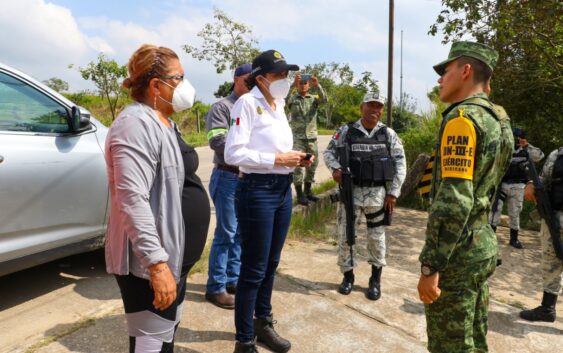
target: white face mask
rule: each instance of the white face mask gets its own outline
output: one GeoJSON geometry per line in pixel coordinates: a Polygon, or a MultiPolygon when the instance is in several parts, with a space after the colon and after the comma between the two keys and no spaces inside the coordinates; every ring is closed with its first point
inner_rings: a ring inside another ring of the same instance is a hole
{"type": "Polygon", "coordinates": [[[179,112],[192,107],[194,103],[195,97],[195,89],[188,80],[184,78],[175,88],[169,84],[163,81],[159,81],[165,84],[174,89],[172,100],[172,103],[166,100],[159,96],[160,99],[172,105],[174,111],[179,112]]]}
{"type": "Polygon", "coordinates": [[[272,96],[273,97],[277,99],[285,99],[289,92],[291,87],[291,83],[290,83],[289,79],[285,78],[283,79],[276,80],[272,82],[271,82],[266,79],[265,80],[270,83],[269,87],[269,91],[272,96]]]}

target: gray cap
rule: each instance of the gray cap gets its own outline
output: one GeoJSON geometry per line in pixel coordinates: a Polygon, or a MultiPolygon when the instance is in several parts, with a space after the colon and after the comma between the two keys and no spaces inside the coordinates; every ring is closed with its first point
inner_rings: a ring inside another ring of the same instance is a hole
{"type": "Polygon", "coordinates": [[[385,104],[383,98],[380,97],[378,93],[366,93],[363,99],[362,103],[375,102],[377,102],[383,105],[385,104]]]}

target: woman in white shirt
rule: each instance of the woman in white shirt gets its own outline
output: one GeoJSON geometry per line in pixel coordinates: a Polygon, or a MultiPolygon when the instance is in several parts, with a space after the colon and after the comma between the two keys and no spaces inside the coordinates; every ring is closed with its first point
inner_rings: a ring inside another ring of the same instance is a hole
{"type": "Polygon", "coordinates": [[[312,162],[311,157],[302,152],[292,151],[293,137],[284,110],[285,100],[291,84],[287,78],[289,70],[298,70],[299,66],[287,64],[282,55],[274,50],[267,50],[256,57],[252,64],[252,71],[247,81],[250,91],[238,99],[231,111],[231,126],[227,137],[225,149],[225,163],[238,166],[241,172],[236,193],[236,207],[241,237],[241,269],[236,291],[235,304],[236,343],[234,353],[252,353],[257,352],[254,338],[268,346],[273,352],[287,352],[291,347],[291,343],[274,332],[271,301],[275,272],[280,260],[281,251],[290,225],[292,202],[291,186],[294,167],[309,166],[312,162]]]}

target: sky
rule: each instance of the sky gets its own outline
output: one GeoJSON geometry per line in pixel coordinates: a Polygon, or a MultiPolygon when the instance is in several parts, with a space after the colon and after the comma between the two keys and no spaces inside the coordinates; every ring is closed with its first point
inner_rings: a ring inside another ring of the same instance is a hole
{"type": "MultiPolygon", "coordinates": [[[[370,71],[378,82],[383,95],[387,96],[388,27],[389,0],[173,0],[102,0],[92,1],[70,0],[1,0],[0,23],[0,61],[41,80],[57,77],[69,82],[69,91],[95,90],[95,86],[81,77],[77,69],[95,60],[100,52],[122,64],[126,64],[130,56],[141,44],[148,43],[169,47],[178,54],[187,76],[196,89],[197,98],[208,104],[217,100],[212,94],[221,83],[232,78],[232,71],[217,74],[212,62],[198,61],[183,51],[182,45],[200,46],[202,40],[196,35],[206,23],[213,22],[213,8],[221,9],[232,19],[250,26],[261,50],[276,49],[284,55],[288,63],[302,65],[326,62],[348,63],[358,78],[363,71],[370,71]]],[[[431,67],[447,57],[449,47],[441,44],[442,36],[431,37],[427,33],[441,9],[441,0],[395,0],[395,35],[393,97],[398,101],[400,81],[400,36],[403,29],[403,91],[413,97],[420,113],[431,108],[426,95],[435,85],[438,77],[431,67]]]]}

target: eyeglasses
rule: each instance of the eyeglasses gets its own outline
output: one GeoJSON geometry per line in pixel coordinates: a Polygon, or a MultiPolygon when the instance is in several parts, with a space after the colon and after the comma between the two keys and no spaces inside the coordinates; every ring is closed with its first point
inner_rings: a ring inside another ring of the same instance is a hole
{"type": "Polygon", "coordinates": [[[160,76],[160,78],[165,79],[173,79],[179,81],[183,81],[184,79],[184,75],[177,74],[175,75],[166,75],[160,76]]]}

